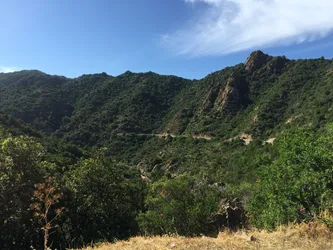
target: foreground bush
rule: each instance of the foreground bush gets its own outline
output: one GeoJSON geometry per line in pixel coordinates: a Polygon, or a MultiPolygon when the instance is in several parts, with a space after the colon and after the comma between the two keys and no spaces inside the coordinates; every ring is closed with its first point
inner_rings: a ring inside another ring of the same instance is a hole
{"type": "Polygon", "coordinates": [[[208,186],[200,186],[195,184],[194,180],[187,175],[181,175],[173,179],[163,179],[153,184],[145,201],[145,203],[147,210],[145,213],[141,213],[137,218],[142,231],[147,234],[165,234],[176,233],[180,235],[198,235],[202,233],[207,233],[216,230],[216,226],[211,222],[215,213],[218,209],[218,205],[220,198],[215,189],[208,186]]]}
{"type": "Polygon", "coordinates": [[[258,181],[258,186],[250,205],[251,221],[255,227],[273,229],[279,225],[291,222],[298,222],[311,220],[322,210],[331,208],[333,184],[333,129],[331,125],[321,136],[305,130],[300,130],[292,134],[285,135],[277,142],[278,156],[276,160],[270,165],[263,167],[261,177],[258,181]]]}

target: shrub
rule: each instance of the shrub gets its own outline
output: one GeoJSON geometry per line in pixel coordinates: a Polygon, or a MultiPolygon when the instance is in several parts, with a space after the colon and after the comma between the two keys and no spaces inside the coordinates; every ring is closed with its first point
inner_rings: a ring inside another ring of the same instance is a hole
{"type": "Polygon", "coordinates": [[[333,154],[333,127],[329,126],[327,130],[320,136],[303,129],[291,134],[286,134],[277,142],[278,156],[276,160],[270,165],[263,167],[258,185],[256,191],[249,207],[251,214],[251,220],[254,225],[261,228],[273,229],[277,226],[291,222],[299,222],[305,220],[309,220],[316,216],[320,211],[327,208],[330,205],[333,186],[332,178],[333,154]]]}
{"type": "Polygon", "coordinates": [[[218,193],[208,186],[198,186],[188,175],[184,174],[172,179],[162,179],[153,184],[150,189],[147,197],[145,203],[147,210],[145,213],[140,213],[137,219],[140,227],[145,234],[165,234],[176,233],[180,235],[184,235],[191,236],[216,230],[211,222],[211,220],[218,207],[219,197],[218,193]]]}

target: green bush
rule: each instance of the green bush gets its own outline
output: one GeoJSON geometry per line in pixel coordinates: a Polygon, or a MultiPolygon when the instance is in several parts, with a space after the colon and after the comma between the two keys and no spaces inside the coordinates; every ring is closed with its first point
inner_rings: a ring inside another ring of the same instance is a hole
{"type": "Polygon", "coordinates": [[[181,235],[187,235],[189,236],[198,235],[202,233],[208,233],[216,229],[210,222],[218,208],[219,196],[217,192],[207,186],[199,186],[194,183],[194,180],[185,174],[184,175],[180,175],[173,179],[167,179],[165,178],[152,184],[148,195],[145,201],[145,203],[147,210],[145,213],[140,213],[137,219],[140,227],[145,234],[150,234],[154,235],[159,234],[166,234],[175,233],[181,235]]]}
{"type": "Polygon", "coordinates": [[[322,210],[328,208],[331,200],[333,185],[332,179],[333,169],[333,127],[329,126],[327,130],[323,132],[321,136],[303,129],[291,134],[287,134],[278,140],[276,146],[278,151],[278,155],[275,161],[270,165],[263,167],[256,191],[249,207],[251,215],[251,221],[255,227],[273,229],[279,225],[291,222],[299,222],[312,219],[322,210]]]}

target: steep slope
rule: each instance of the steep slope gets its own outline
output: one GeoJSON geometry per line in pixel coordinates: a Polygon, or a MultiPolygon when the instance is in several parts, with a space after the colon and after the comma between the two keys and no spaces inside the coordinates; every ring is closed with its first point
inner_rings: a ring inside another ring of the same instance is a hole
{"type": "Polygon", "coordinates": [[[331,87],[333,83],[332,66],[331,60],[320,59],[291,61],[283,57],[272,57],[264,54],[260,50],[252,53],[245,63],[216,72],[197,82],[195,91],[190,92],[185,100],[180,100],[181,104],[173,116],[171,128],[177,128],[173,121],[185,122],[179,118],[183,113],[190,114],[185,131],[185,133],[200,134],[206,134],[218,137],[231,137],[238,134],[245,133],[252,134],[256,137],[268,136],[274,133],[290,127],[307,124],[318,128],[326,122],[332,121],[331,108],[333,96],[331,92],[331,87]]]}

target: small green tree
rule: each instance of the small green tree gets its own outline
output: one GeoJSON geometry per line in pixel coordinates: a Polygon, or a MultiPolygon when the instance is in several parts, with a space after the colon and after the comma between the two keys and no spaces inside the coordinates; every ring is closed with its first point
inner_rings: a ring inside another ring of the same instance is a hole
{"type": "Polygon", "coordinates": [[[206,233],[214,229],[209,222],[213,213],[217,211],[218,203],[220,198],[218,194],[208,187],[196,186],[194,180],[185,174],[172,179],[167,179],[165,178],[153,184],[150,189],[147,197],[145,203],[147,210],[145,213],[140,213],[137,219],[142,230],[147,234],[163,234],[176,233],[182,235],[198,235],[202,233],[206,233]]]}

